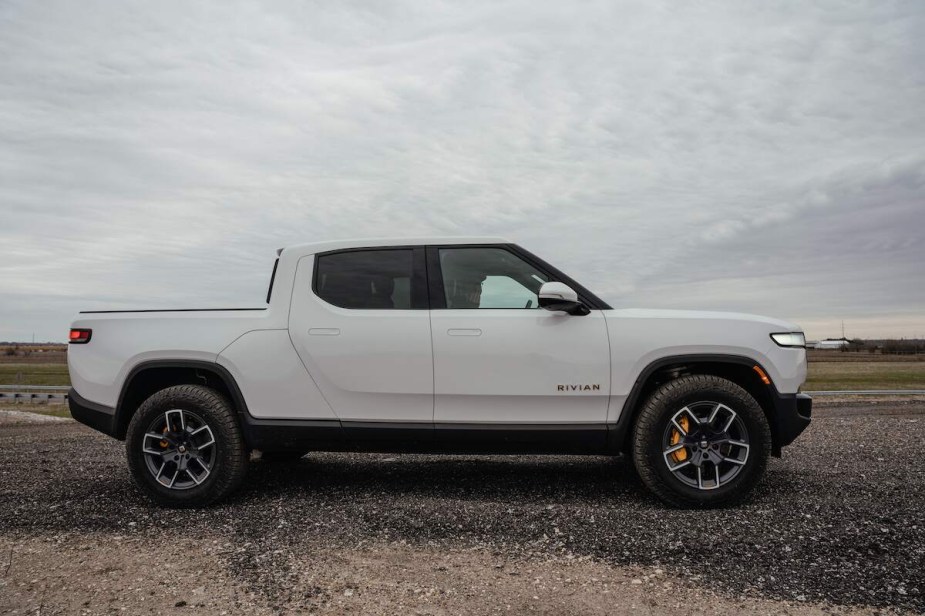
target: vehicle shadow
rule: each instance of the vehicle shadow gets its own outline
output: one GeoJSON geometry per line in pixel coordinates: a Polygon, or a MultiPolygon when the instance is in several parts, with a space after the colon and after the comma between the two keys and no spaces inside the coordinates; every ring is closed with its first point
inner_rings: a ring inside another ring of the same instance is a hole
{"type": "Polygon", "coordinates": [[[653,502],[628,463],[621,457],[583,456],[447,456],[368,454],[320,454],[312,453],[295,463],[274,463],[259,461],[252,464],[239,497],[246,499],[274,497],[299,492],[306,496],[360,499],[408,496],[430,498],[523,502],[552,500],[558,503],[603,503],[617,497],[646,502],[653,502]]]}

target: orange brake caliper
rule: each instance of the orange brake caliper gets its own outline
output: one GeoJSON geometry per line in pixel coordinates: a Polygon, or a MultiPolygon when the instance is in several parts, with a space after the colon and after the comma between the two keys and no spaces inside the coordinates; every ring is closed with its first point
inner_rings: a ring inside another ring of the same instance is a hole
{"type": "MultiPolygon", "coordinates": [[[[676,463],[684,462],[689,456],[686,446],[672,453],[671,458],[676,463]]],[[[675,445],[679,443],[682,437],[681,432],[675,429],[672,432],[670,439],[670,444],[675,445]]],[[[678,422],[685,432],[689,432],[689,418],[683,415],[678,422]]]]}

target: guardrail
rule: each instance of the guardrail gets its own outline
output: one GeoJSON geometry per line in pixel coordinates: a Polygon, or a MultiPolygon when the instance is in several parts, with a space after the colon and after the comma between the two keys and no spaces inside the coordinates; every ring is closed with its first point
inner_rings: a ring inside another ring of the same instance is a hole
{"type": "Polygon", "coordinates": [[[890,396],[913,395],[925,395],[925,390],[832,390],[830,391],[810,391],[802,392],[812,396],[847,396],[851,395],[866,396],[890,396]]]}
{"type": "Polygon", "coordinates": [[[69,386],[40,386],[18,385],[0,385],[0,402],[6,401],[35,403],[35,402],[58,403],[63,403],[67,402],[69,386]]]}

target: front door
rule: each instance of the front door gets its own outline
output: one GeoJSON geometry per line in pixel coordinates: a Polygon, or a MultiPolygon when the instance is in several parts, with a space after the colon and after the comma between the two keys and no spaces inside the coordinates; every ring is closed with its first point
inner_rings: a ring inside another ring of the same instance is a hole
{"type": "Polygon", "coordinates": [[[431,432],[433,411],[433,369],[430,324],[428,315],[423,247],[377,248],[338,251],[305,257],[299,262],[290,315],[290,337],[307,371],[306,377],[313,380],[344,426],[373,435],[385,428],[396,428],[395,437],[403,437],[402,430],[431,432]]]}
{"type": "Polygon", "coordinates": [[[610,384],[610,353],[605,319],[598,309],[580,317],[538,308],[538,290],[552,276],[531,264],[507,246],[429,247],[428,259],[431,287],[431,324],[434,350],[435,426],[438,431],[460,429],[482,434],[483,439],[492,438],[492,429],[506,433],[504,439],[523,437],[526,433],[545,434],[553,440],[574,434],[592,434],[594,439],[604,440],[610,384]]]}

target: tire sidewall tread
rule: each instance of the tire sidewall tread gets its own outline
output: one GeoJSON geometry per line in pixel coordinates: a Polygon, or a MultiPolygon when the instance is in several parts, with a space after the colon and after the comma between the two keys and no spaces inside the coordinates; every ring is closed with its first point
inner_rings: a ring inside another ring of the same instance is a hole
{"type": "Polygon", "coordinates": [[[764,474],[771,450],[772,440],[767,418],[759,404],[744,388],[729,380],[714,375],[688,375],[668,382],[657,388],[645,402],[636,419],[633,434],[631,453],[636,470],[646,487],[665,503],[678,508],[704,508],[729,506],[745,501],[764,474]],[[744,423],[749,435],[749,455],[747,464],[729,483],[714,490],[699,490],[681,483],[670,471],[664,461],[662,440],[668,422],[675,413],[686,405],[698,401],[708,401],[726,404],[735,411],[744,423]]]}
{"type": "Polygon", "coordinates": [[[174,507],[202,507],[210,505],[229,495],[241,484],[246,474],[248,463],[248,456],[242,433],[235,412],[227,399],[214,389],[201,385],[176,385],[158,391],[143,402],[131,418],[126,435],[126,452],[129,468],[134,482],[147,496],[160,505],[174,507]],[[147,468],[141,448],[143,434],[158,415],[175,408],[196,412],[210,426],[216,441],[216,459],[210,474],[202,484],[186,490],[173,490],[158,483],[147,468]]]}

